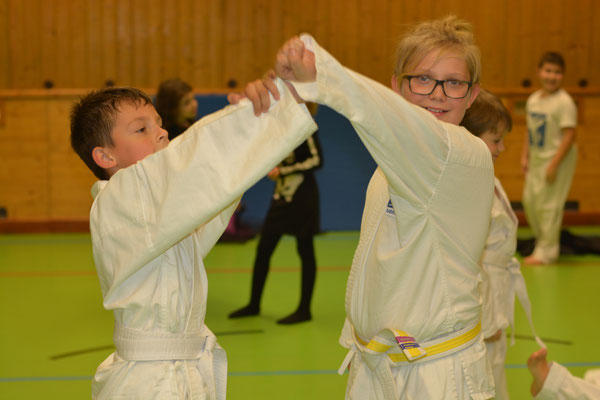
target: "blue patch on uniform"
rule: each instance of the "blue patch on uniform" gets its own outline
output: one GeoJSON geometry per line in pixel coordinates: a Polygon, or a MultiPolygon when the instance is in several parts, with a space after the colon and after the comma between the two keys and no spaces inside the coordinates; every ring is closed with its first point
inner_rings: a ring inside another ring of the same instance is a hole
{"type": "Polygon", "coordinates": [[[386,209],[386,214],[391,215],[395,215],[395,213],[391,199],[388,202],[386,209]]]}

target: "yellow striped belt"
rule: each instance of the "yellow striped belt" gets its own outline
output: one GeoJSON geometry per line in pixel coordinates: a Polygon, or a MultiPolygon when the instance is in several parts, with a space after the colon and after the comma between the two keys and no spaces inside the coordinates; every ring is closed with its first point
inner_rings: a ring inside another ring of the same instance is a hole
{"type": "Polygon", "coordinates": [[[435,358],[460,347],[473,341],[481,333],[481,324],[479,321],[472,329],[467,328],[431,341],[426,342],[421,345],[405,332],[396,330],[391,330],[394,336],[393,340],[379,335],[367,342],[355,334],[356,340],[368,351],[372,353],[386,353],[393,363],[408,362],[430,358],[435,358]]]}

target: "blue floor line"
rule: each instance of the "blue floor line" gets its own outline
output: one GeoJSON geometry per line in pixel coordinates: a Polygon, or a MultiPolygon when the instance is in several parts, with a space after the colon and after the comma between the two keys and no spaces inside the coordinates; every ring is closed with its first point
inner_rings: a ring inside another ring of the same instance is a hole
{"type": "MultiPolygon", "coordinates": [[[[228,373],[228,376],[233,377],[271,376],[290,376],[313,375],[333,375],[337,374],[337,370],[291,370],[285,371],[233,371],[228,373]]],[[[51,376],[47,377],[8,377],[0,378],[0,383],[27,382],[60,381],[91,381],[93,376],[51,376]]],[[[583,367],[600,367],[600,362],[574,362],[560,364],[568,368],[583,367]]],[[[505,369],[525,369],[528,367],[524,364],[506,364],[505,369]]]]}

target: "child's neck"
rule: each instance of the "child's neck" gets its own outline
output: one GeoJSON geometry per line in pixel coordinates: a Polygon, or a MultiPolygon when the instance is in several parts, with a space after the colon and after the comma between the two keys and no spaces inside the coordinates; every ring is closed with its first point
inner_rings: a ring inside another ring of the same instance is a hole
{"type": "Polygon", "coordinates": [[[545,88],[542,88],[541,96],[544,97],[550,96],[556,94],[560,89],[560,87],[556,89],[551,91],[545,88]]]}

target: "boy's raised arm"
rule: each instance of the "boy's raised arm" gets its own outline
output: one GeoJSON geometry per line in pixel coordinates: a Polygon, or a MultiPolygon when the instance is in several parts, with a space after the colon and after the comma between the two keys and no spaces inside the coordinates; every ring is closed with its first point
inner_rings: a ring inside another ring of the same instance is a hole
{"type": "Polygon", "coordinates": [[[147,157],[133,166],[120,170],[107,182],[102,182],[91,210],[95,241],[112,241],[112,245],[103,244],[103,250],[96,255],[112,276],[107,277],[113,287],[138,269],[223,211],[241,196],[247,189],[264,176],[290,152],[305,140],[317,129],[305,105],[299,105],[280,82],[281,100],[272,105],[268,113],[258,118],[253,115],[252,105],[247,100],[238,106],[228,107],[197,122],[185,133],[171,142],[167,148],[147,157]]]}

